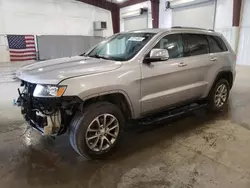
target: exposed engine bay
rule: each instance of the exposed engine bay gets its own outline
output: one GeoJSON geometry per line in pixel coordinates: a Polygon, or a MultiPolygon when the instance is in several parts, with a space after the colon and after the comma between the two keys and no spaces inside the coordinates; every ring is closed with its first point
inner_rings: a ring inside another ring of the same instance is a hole
{"type": "Polygon", "coordinates": [[[57,136],[65,133],[72,118],[81,103],[81,99],[75,96],[71,97],[49,97],[51,98],[43,97],[34,97],[33,95],[34,89],[35,91],[36,84],[29,83],[22,80],[21,85],[23,88],[22,92],[18,88],[19,96],[16,102],[16,105],[21,107],[21,112],[28,123],[34,128],[41,132],[45,135],[57,136]]]}

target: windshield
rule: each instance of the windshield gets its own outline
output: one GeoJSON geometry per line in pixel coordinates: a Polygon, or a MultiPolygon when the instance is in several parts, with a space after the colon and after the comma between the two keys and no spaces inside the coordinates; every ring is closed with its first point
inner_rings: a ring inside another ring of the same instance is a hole
{"type": "Polygon", "coordinates": [[[103,43],[101,43],[94,48],[90,53],[86,54],[86,56],[97,58],[109,59],[111,60],[122,61],[126,61],[134,57],[142,48],[154,35],[153,33],[126,33],[124,34],[119,34],[103,43]]]}

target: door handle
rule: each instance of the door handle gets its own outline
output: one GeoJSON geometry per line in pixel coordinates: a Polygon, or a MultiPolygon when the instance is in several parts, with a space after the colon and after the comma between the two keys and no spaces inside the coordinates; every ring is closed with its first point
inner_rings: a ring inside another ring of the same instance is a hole
{"type": "Polygon", "coordinates": [[[209,60],[213,61],[216,61],[217,59],[217,57],[214,57],[209,60]]]}
{"type": "Polygon", "coordinates": [[[178,67],[182,67],[187,66],[187,64],[182,62],[178,64],[178,67]]]}

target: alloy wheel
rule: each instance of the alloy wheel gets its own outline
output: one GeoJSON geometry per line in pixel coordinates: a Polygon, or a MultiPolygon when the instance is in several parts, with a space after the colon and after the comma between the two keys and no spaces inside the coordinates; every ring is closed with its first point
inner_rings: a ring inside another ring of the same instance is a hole
{"type": "Polygon", "coordinates": [[[218,108],[222,107],[225,103],[227,99],[228,91],[227,86],[224,84],[220,84],[222,85],[219,85],[215,93],[214,100],[214,102],[217,108],[218,108]]]}
{"type": "Polygon", "coordinates": [[[110,114],[101,114],[92,121],[89,125],[86,132],[85,139],[86,137],[86,142],[89,148],[94,151],[97,152],[101,152],[106,150],[112,146],[115,142],[119,133],[119,123],[116,117],[110,114]]]}

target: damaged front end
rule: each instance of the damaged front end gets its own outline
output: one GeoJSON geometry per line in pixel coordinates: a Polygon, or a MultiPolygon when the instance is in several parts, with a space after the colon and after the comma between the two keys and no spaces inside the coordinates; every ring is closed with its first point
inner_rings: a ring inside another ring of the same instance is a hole
{"type": "Polygon", "coordinates": [[[20,83],[23,88],[22,93],[18,88],[19,96],[16,102],[16,105],[21,107],[21,112],[26,120],[31,126],[45,135],[57,136],[65,133],[72,118],[79,107],[81,103],[81,99],[75,96],[71,96],[49,97],[35,97],[33,94],[37,85],[23,81],[20,83]]]}

